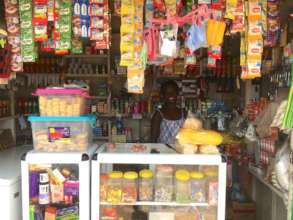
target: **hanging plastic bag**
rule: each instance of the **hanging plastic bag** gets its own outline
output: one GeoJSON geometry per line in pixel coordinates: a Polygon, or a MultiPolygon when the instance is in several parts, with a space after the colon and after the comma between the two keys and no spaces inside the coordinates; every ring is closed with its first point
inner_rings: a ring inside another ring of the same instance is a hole
{"type": "Polygon", "coordinates": [[[207,24],[207,35],[206,33],[207,38],[207,42],[209,46],[217,46],[221,44],[222,44],[224,36],[226,25],[224,22],[219,21],[211,19],[210,19],[207,24]]]}
{"type": "Polygon", "coordinates": [[[172,25],[171,26],[171,27],[166,26],[163,30],[160,31],[161,41],[162,39],[162,44],[160,49],[161,55],[171,57],[176,57],[177,51],[177,39],[178,25],[176,24],[172,25]]]}
{"type": "Polygon", "coordinates": [[[197,24],[193,24],[190,28],[187,33],[186,43],[186,47],[189,48],[190,52],[193,53],[198,49],[202,47],[206,47],[207,46],[206,35],[206,26],[207,25],[203,24],[199,26],[197,24]]]}
{"type": "Polygon", "coordinates": [[[251,122],[248,126],[245,136],[246,139],[252,142],[256,141],[257,140],[255,128],[253,124],[251,122]]]}
{"type": "Polygon", "coordinates": [[[277,180],[279,184],[285,192],[289,190],[289,177],[290,153],[289,138],[287,138],[284,143],[281,149],[277,152],[276,156],[275,169],[277,180]]]}

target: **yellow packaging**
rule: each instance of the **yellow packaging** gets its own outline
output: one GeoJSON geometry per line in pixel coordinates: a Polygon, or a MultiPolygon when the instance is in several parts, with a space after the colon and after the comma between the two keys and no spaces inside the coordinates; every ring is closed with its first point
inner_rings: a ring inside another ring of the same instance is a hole
{"type": "Polygon", "coordinates": [[[263,48],[263,41],[261,40],[256,40],[258,41],[249,42],[248,44],[248,48],[247,52],[248,60],[261,60],[262,56],[263,48]]]}
{"type": "Polygon", "coordinates": [[[141,94],[143,93],[144,81],[144,69],[143,69],[128,67],[127,70],[127,84],[128,92],[130,93],[141,94]]]}
{"type": "Polygon", "coordinates": [[[248,41],[253,41],[262,40],[262,22],[260,21],[250,21],[248,27],[248,41]]]}
{"type": "Polygon", "coordinates": [[[226,26],[227,25],[223,22],[211,19],[208,21],[207,28],[207,42],[209,46],[218,46],[223,43],[224,34],[226,26]]]}
{"type": "Polygon", "coordinates": [[[249,0],[248,5],[249,3],[248,8],[249,8],[248,13],[248,20],[251,21],[259,21],[261,20],[262,12],[261,0],[249,0]]]}
{"type": "Polygon", "coordinates": [[[196,131],[191,129],[187,129],[181,128],[179,131],[179,132],[176,137],[180,145],[181,144],[187,144],[206,145],[219,145],[222,143],[223,137],[218,132],[207,130],[196,131]]]}

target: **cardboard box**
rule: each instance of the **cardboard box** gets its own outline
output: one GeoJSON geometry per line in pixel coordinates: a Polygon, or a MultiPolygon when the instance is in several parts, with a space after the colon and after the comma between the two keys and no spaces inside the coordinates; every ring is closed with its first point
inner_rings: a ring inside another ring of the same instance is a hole
{"type": "Polygon", "coordinates": [[[232,205],[232,220],[256,220],[256,207],[255,203],[251,202],[247,203],[243,203],[233,202],[232,205]]]}

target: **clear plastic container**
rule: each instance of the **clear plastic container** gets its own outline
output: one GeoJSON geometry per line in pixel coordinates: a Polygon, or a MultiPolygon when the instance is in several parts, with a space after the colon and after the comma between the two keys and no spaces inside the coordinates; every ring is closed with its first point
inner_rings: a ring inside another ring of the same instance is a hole
{"type": "Polygon", "coordinates": [[[89,98],[88,90],[83,89],[79,88],[46,88],[44,89],[37,89],[34,95],[39,97],[39,107],[41,116],[80,116],[86,113],[86,98],[89,98]]]}
{"type": "Polygon", "coordinates": [[[201,172],[194,171],[190,173],[191,179],[191,201],[195,203],[204,203],[206,202],[206,198],[207,192],[206,193],[207,187],[207,182],[203,173],[201,172]]]}
{"type": "Polygon", "coordinates": [[[133,203],[137,201],[137,181],[138,175],[136,172],[130,171],[124,173],[123,183],[122,192],[122,202],[131,203],[133,203]]]}
{"type": "Polygon", "coordinates": [[[119,171],[114,171],[110,173],[109,172],[109,177],[107,185],[107,202],[114,204],[120,203],[122,198],[122,185],[123,173],[119,171]]]}
{"type": "Polygon", "coordinates": [[[183,170],[178,170],[175,175],[176,177],[176,202],[179,203],[188,203],[192,200],[190,198],[191,196],[191,192],[190,177],[190,173],[186,170],[181,169],[183,170]]]}
{"type": "Polygon", "coordinates": [[[77,151],[79,152],[86,151],[92,143],[93,139],[93,128],[96,120],[94,116],[65,117],[39,117],[35,116],[33,117],[29,117],[29,121],[31,122],[33,141],[34,146],[35,150],[50,152],[56,152],[77,151]]]}
{"type": "Polygon", "coordinates": [[[156,170],[155,185],[155,201],[162,202],[171,202],[173,198],[173,170],[172,166],[162,165],[158,165],[156,170]]]}
{"type": "Polygon", "coordinates": [[[153,172],[150,170],[141,170],[139,174],[140,177],[139,182],[139,200],[142,201],[153,201],[153,189],[154,191],[153,184],[153,172]]]}
{"type": "Polygon", "coordinates": [[[209,171],[204,173],[207,178],[208,186],[208,201],[209,205],[214,206],[216,206],[218,202],[218,172],[214,171],[209,171]]]}

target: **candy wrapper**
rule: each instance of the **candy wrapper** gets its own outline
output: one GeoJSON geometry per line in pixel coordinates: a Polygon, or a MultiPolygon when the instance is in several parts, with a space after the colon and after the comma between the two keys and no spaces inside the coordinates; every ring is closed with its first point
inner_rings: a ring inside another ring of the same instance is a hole
{"type": "Polygon", "coordinates": [[[104,0],[96,1],[98,0],[94,0],[90,2],[90,33],[91,31],[90,39],[96,42],[95,44],[95,48],[98,49],[108,49],[109,47],[109,5],[108,0],[104,0]]]}
{"type": "Polygon", "coordinates": [[[55,29],[54,37],[55,43],[55,54],[67,54],[71,48],[71,44],[72,18],[72,12],[71,7],[72,9],[72,3],[71,1],[67,1],[55,0],[55,13],[56,11],[55,29]]]}
{"type": "Polygon", "coordinates": [[[127,88],[129,93],[140,94],[144,93],[143,92],[144,84],[145,80],[144,75],[144,69],[142,69],[132,68],[128,67],[127,72],[127,88]]]}
{"type": "Polygon", "coordinates": [[[122,0],[121,11],[121,25],[120,29],[121,37],[120,47],[121,55],[120,65],[123,66],[133,67],[140,68],[143,66],[143,61],[142,63],[141,55],[143,44],[143,7],[144,1],[142,0],[137,1],[133,2],[132,1],[122,0]]]}
{"type": "Polygon", "coordinates": [[[48,39],[47,30],[48,19],[47,15],[48,5],[47,7],[48,1],[46,0],[34,0],[33,9],[33,20],[34,36],[34,40],[37,41],[45,41],[48,39]]]}
{"type": "Polygon", "coordinates": [[[17,1],[12,1],[6,0],[4,1],[5,11],[5,17],[7,28],[8,39],[8,43],[11,47],[10,46],[11,51],[10,70],[11,71],[15,72],[19,72],[23,70],[23,66],[21,52],[21,45],[20,32],[19,13],[17,1]]]}

